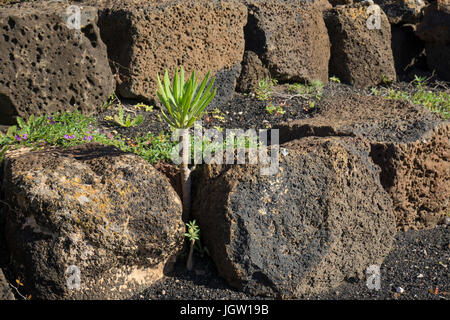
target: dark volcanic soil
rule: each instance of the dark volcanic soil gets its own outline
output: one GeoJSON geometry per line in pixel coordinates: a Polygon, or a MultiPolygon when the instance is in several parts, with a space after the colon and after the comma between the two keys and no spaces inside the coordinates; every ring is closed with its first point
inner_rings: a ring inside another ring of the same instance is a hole
{"type": "MultiPolygon", "coordinates": [[[[317,109],[309,106],[309,101],[315,100],[314,98],[290,97],[293,95],[288,95],[281,97],[275,97],[265,101],[261,101],[250,95],[235,93],[234,97],[228,104],[223,106],[220,110],[216,109],[207,109],[207,112],[203,115],[202,123],[205,128],[234,129],[267,129],[278,123],[295,119],[301,119],[312,116],[317,109]],[[280,112],[274,111],[270,114],[265,108],[271,101],[273,105],[281,105],[280,112]]],[[[125,128],[115,125],[113,121],[104,119],[107,117],[114,117],[118,112],[119,108],[118,104],[114,104],[105,109],[96,117],[100,126],[110,131],[114,130],[123,137],[130,138],[150,132],[154,134],[165,133],[169,132],[169,128],[160,115],[160,111],[157,106],[150,112],[146,112],[142,109],[136,109],[135,106],[139,101],[123,100],[121,102],[124,108],[125,114],[129,114],[133,118],[140,114],[144,116],[144,122],[140,125],[135,127],[125,128]]],[[[276,90],[283,91],[285,88],[281,86],[276,90]]]]}
{"type": "MultiPolygon", "coordinates": [[[[299,95],[288,91],[288,84],[275,86],[271,97],[265,101],[258,100],[254,94],[247,94],[235,93],[233,99],[227,104],[218,109],[208,109],[202,119],[202,123],[205,128],[234,129],[268,129],[282,122],[312,117],[320,108],[320,101],[325,98],[348,93],[363,95],[374,95],[387,96],[390,90],[407,92],[411,95],[417,91],[417,86],[412,83],[402,82],[365,90],[352,87],[348,85],[329,82],[323,89],[319,98],[316,93],[299,95]],[[281,107],[271,113],[265,108],[271,104],[275,106],[281,107]]],[[[124,128],[109,120],[105,120],[105,117],[113,117],[118,113],[119,105],[117,101],[101,111],[96,117],[100,127],[115,134],[119,134],[125,138],[133,138],[150,132],[156,135],[162,132],[166,134],[170,131],[168,126],[160,115],[159,104],[155,106],[151,112],[147,112],[143,109],[138,109],[134,106],[141,101],[127,100],[121,100],[120,102],[124,108],[126,116],[128,114],[133,118],[140,114],[144,116],[144,121],[140,126],[124,128]]],[[[450,93],[449,84],[445,82],[433,81],[423,88],[435,92],[441,91],[450,93]]]]}
{"type": "MultiPolygon", "coordinates": [[[[326,294],[302,297],[302,299],[321,300],[361,299],[366,300],[407,299],[450,300],[450,231],[448,226],[439,226],[434,229],[417,231],[399,232],[396,238],[392,252],[388,255],[380,269],[381,279],[381,289],[377,291],[368,289],[364,281],[351,283],[347,282],[326,294]],[[403,294],[395,291],[400,287],[404,289],[403,294]]],[[[180,256],[173,271],[151,287],[134,297],[134,299],[150,299],[154,300],[171,299],[205,299],[209,300],[248,299],[267,299],[263,297],[253,297],[237,291],[227,285],[225,281],[219,277],[212,261],[208,256],[201,257],[196,254],[193,272],[188,272],[185,267],[186,256],[180,256]]]]}

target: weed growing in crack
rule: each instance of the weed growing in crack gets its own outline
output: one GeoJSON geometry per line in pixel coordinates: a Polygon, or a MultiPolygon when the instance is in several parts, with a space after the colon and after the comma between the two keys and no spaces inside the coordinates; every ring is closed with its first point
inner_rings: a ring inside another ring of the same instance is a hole
{"type": "Polygon", "coordinates": [[[328,79],[332,82],[334,82],[340,84],[341,82],[339,78],[335,76],[333,76],[328,79]]]}
{"type": "Polygon", "coordinates": [[[274,113],[277,114],[281,114],[281,115],[285,113],[286,111],[279,105],[274,105],[271,101],[265,108],[267,112],[271,115],[274,113]]]}
{"type": "Polygon", "coordinates": [[[324,84],[319,80],[312,80],[309,84],[305,84],[295,83],[290,85],[288,89],[289,92],[295,94],[300,95],[306,98],[312,99],[314,98],[318,100],[320,100],[322,96],[324,84]]]}
{"type": "Polygon", "coordinates": [[[189,271],[191,271],[193,266],[193,252],[196,241],[199,241],[200,234],[200,230],[198,226],[196,225],[196,221],[194,220],[189,223],[186,223],[188,233],[183,234],[188,238],[190,245],[189,253],[188,257],[186,267],[189,271]]]}
{"type": "Polygon", "coordinates": [[[143,123],[144,119],[145,118],[141,115],[136,116],[134,119],[131,119],[131,116],[128,114],[125,119],[124,112],[123,106],[119,106],[119,108],[118,115],[114,115],[114,122],[118,125],[125,128],[138,126],[139,125],[143,123]]]}
{"type": "Polygon", "coordinates": [[[266,79],[261,79],[258,84],[258,88],[256,88],[255,93],[256,96],[258,100],[262,101],[266,101],[270,99],[272,94],[273,87],[279,83],[276,79],[268,78],[264,78],[266,79]]]}
{"type": "Polygon", "coordinates": [[[385,91],[379,90],[375,88],[370,89],[372,95],[383,95],[386,99],[401,100],[407,100],[415,104],[424,106],[433,112],[440,113],[444,118],[449,119],[450,117],[450,92],[431,90],[427,87],[428,80],[424,77],[420,77],[416,75],[415,78],[411,83],[414,88],[412,92],[390,88],[385,91]]]}
{"type": "Polygon", "coordinates": [[[134,108],[139,110],[143,110],[142,109],[146,112],[152,112],[154,107],[152,106],[154,105],[150,105],[150,106],[143,103],[139,103],[135,105],[134,104],[134,108]]]}

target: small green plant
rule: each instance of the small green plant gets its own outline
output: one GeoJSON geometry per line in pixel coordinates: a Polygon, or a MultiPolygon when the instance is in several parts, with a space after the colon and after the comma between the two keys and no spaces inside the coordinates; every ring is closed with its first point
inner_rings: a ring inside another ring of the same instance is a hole
{"type": "Polygon", "coordinates": [[[143,123],[144,119],[145,118],[141,115],[136,116],[133,120],[132,120],[130,115],[127,115],[125,119],[124,116],[124,110],[122,106],[120,106],[118,115],[114,115],[114,122],[122,127],[127,127],[125,128],[137,126],[143,123]]]}
{"type": "Polygon", "coordinates": [[[426,107],[432,111],[442,114],[446,119],[450,118],[450,94],[446,92],[435,92],[426,89],[427,79],[424,77],[420,77],[416,75],[414,80],[412,82],[417,89],[414,93],[410,93],[405,91],[399,90],[389,89],[385,95],[387,99],[400,100],[406,100],[410,101],[415,104],[421,105],[426,107]]]}
{"type": "Polygon", "coordinates": [[[334,76],[333,76],[328,79],[332,82],[338,83],[341,83],[340,79],[338,77],[334,76]]]}
{"type": "Polygon", "coordinates": [[[224,113],[217,108],[216,108],[210,112],[210,113],[212,117],[220,122],[224,123],[226,121],[225,118],[224,113]]]}
{"type": "Polygon", "coordinates": [[[391,83],[392,85],[393,80],[387,77],[386,75],[382,74],[382,79],[381,81],[382,85],[389,86],[391,83]]]}
{"type": "Polygon", "coordinates": [[[8,146],[6,145],[7,146],[2,146],[0,150],[0,164],[3,160],[4,156],[8,150],[8,146]]]}
{"type": "Polygon", "coordinates": [[[200,84],[194,71],[185,83],[184,70],[181,66],[180,71],[176,67],[174,76],[172,86],[166,69],[162,83],[158,73],[157,76],[158,88],[157,95],[163,107],[161,111],[162,116],[171,127],[175,129],[183,129],[179,141],[182,147],[181,156],[181,173],[183,196],[183,216],[187,218],[189,215],[191,200],[191,189],[190,170],[188,167],[189,157],[188,146],[190,142],[189,131],[187,129],[191,127],[197,119],[201,117],[205,109],[213,99],[216,93],[216,88],[213,89],[215,78],[210,79],[210,72],[207,73],[200,84]]]}
{"type": "Polygon", "coordinates": [[[135,108],[139,110],[143,109],[147,112],[152,112],[154,107],[152,106],[154,105],[150,105],[150,106],[143,103],[139,103],[134,106],[134,108],[135,108]]]}
{"type": "Polygon", "coordinates": [[[314,97],[319,98],[321,97],[323,89],[323,85],[324,86],[322,82],[318,80],[313,80],[308,84],[295,83],[290,85],[289,84],[288,90],[289,92],[300,95],[310,98],[314,97]]]}
{"type": "Polygon", "coordinates": [[[423,89],[427,82],[427,78],[422,76],[422,77],[415,75],[414,78],[413,82],[417,87],[419,89],[423,89]]]}
{"type": "Polygon", "coordinates": [[[321,93],[323,89],[324,85],[323,84],[320,80],[315,80],[315,79],[310,81],[310,86],[316,90],[314,91],[321,93]]]}
{"type": "Polygon", "coordinates": [[[115,103],[118,102],[120,105],[120,102],[116,96],[114,92],[110,94],[108,98],[103,104],[101,108],[102,111],[109,108],[111,106],[115,103]]]}
{"type": "Polygon", "coordinates": [[[268,78],[264,78],[266,79],[261,79],[258,83],[258,88],[256,88],[255,93],[256,96],[258,100],[263,101],[269,100],[272,94],[273,87],[279,83],[276,79],[268,78]]]}
{"type": "Polygon", "coordinates": [[[273,105],[271,101],[265,108],[267,112],[271,115],[274,113],[277,114],[281,114],[281,115],[285,113],[286,111],[279,105],[273,105]]]}
{"type": "Polygon", "coordinates": [[[189,271],[191,271],[193,266],[193,252],[196,241],[199,241],[200,234],[200,230],[198,226],[196,225],[196,221],[194,220],[189,223],[186,224],[187,228],[187,233],[183,234],[188,238],[190,245],[189,253],[188,257],[186,267],[189,271]]]}

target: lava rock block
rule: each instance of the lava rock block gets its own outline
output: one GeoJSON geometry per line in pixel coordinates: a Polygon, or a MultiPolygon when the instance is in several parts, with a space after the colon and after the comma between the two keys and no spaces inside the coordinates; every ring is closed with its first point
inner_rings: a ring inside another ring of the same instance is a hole
{"type": "Polygon", "coordinates": [[[391,29],[390,24],[384,12],[380,10],[380,24],[378,29],[371,17],[376,15],[367,11],[368,6],[359,4],[336,7],[325,12],[325,20],[329,33],[331,45],[330,74],[337,77],[344,82],[360,88],[365,88],[370,86],[374,86],[386,81],[396,81],[396,76],[393,54],[391,47],[391,29]],[[370,27],[374,29],[368,29],[368,20],[370,27]]]}
{"type": "Polygon", "coordinates": [[[424,15],[422,20],[417,26],[416,34],[423,40],[427,42],[442,44],[450,44],[450,2],[447,0],[436,0],[424,9],[424,15]]]}
{"type": "Polygon", "coordinates": [[[408,79],[409,74],[414,73],[415,70],[420,69],[426,70],[427,66],[425,54],[425,43],[416,36],[412,26],[408,25],[409,26],[391,26],[392,34],[392,48],[397,76],[401,80],[410,81],[414,79],[408,79]]]}
{"type": "Polygon", "coordinates": [[[424,11],[424,17],[420,24],[417,25],[416,35],[426,42],[426,55],[429,68],[436,71],[437,75],[444,80],[450,81],[450,2],[443,0],[438,0],[426,7],[424,11]]]}
{"type": "Polygon", "coordinates": [[[242,71],[239,78],[237,86],[237,90],[241,92],[246,93],[254,92],[258,85],[260,80],[270,78],[270,72],[263,64],[256,53],[252,51],[245,51],[242,66],[242,71]]]}
{"type": "Polygon", "coordinates": [[[216,95],[208,106],[206,110],[213,110],[217,108],[219,109],[231,101],[233,97],[235,89],[237,85],[237,81],[241,73],[241,64],[237,64],[230,69],[225,69],[218,71],[215,75],[215,79],[214,86],[216,89],[216,95]]]}
{"type": "Polygon", "coordinates": [[[380,6],[387,16],[391,24],[399,26],[407,24],[415,24],[419,22],[422,16],[423,10],[426,5],[425,1],[411,0],[374,0],[374,3],[380,6]]]}
{"type": "MultiPolygon", "coordinates": [[[[326,6],[330,6],[328,2],[318,1],[309,4],[305,1],[296,1],[256,0],[247,2],[249,12],[247,25],[245,29],[246,45],[246,50],[255,52],[263,64],[270,72],[271,76],[281,81],[306,81],[319,80],[324,83],[328,83],[328,64],[330,56],[330,43],[326,27],[322,16],[322,12],[326,6]]],[[[256,74],[244,77],[256,78],[256,74]]],[[[244,69],[255,69],[244,65],[244,69]]]]}
{"type": "Polygon", "coordinates": [[[15,300],[14,296],[12,292],[11,288],[4,275],[2,269],[0,269],[0,300],[15,300]]]}
{"type": "Polygon", "coordinates": [[[7,152],[3,164],[2,201],[9,203],[10,209],[6,215],[5,237],[8,251],[12,259],[9,264],[9,270],[24,282],[24,291],[39,299],[119,299],[128,298],[147,287],[163,276],[164,268],[170,268],[172,259],[183,246],[184,230],[181,201],[167,179],[147,162],[133,154],[126,154],[116,148],[97,144],[88,144],[65,149],[54,148],[38,151],[23,149],[7,152]]]}
{"type": "Polygon", "coordinates": [[[77,109],[86,114],[91,114],[106,101],[115,88],[112,74],[108,61],[106,48],[100,37],[97,21],[97,9],[92,7],[83,7],[80,12],[80,30],[74,29],[76,24],[71,20],[73,15],[68,9],[68,5],[61,3],[35,2],[37,3],[24,3],[2,7],[0,14],[0,124],[15,124],[15,116],[27,117],[32,114],[37,115],[59,111],[72,111],[77,109]]]}
{"type": "Polygon", "coordinates": [[[346,279],[363,279],[366,268],[373,264],[380,264],[389,251],[395,234],[395,218],[393,214],[391,200],[379,182],[379,169],[369,159],[369,145],[360,139],[331,137],[325,138],[312,137],[291,142],[282,146],[286,150],[280,154],[279,169],[274,175],[260,175],[259,165],[204,165],[194,175],[195,187],[193,212],[202,231],[202,236],[220,275],[226,279],[231,286],[255,295],[264,295],[279,298],[298,298],[305,294],[324,292],[336,287],[346,279]]]}
{"type": "Polygon", "coordinates": [[[450,180],[450,121],[441,118],[424,107],[414,105],[406,101],[387,100],[381,97],[367,97],[353,95],[337,95],[323,100],[318,107],[319,112],[312,118],[279,125],[281,142],[312,136],[353,136],[367,139],[371,145],[371,158],[382,169],[380,179],[383,186],[392,196],[398,229],[417,229],[434,227],[449,210],[450,180]]]}
{"type": "Polygon", "coordinates": [[[99,22],[102,40],[108,45],[108,54],[112,61],[111,68],[121,76],[117,86],[119,95],[126,98],[139,98],[152,101],[156,99],[157,81],[156,74],[162,74],[167,68],[172,78],[175,67],[183,66],[186,72],[196,71],[201,79],[210,70],[214,76],[219,71],[229,76],[218,75],[216,85],[219,89],[215,100],[230,99],[229,93],[234,91],[237,74],[236,69],[241,63],[244,51],[244,35],[243,28],[247,20],[247,13],[245,5],[233,0],[220,1],[200,0],[172,0],[155,2],[151,1],[115,1],[112,5],[102,7],[99,22]],[[235,78],[230,82],[230,76],[235,78]]]}
{"type": "Polygon", "coordinates": [[[426,46],[426,53],[428,65],[431,69],[435,70],[439,77],[446,81],[450,81],[450,41],[447,45],[435,43],[426,43],[425,48],[426,46]]]}

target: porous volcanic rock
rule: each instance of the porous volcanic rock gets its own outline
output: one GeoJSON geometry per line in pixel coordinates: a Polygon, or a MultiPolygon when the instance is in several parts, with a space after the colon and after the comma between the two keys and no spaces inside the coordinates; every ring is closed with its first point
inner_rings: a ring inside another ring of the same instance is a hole
{"type": "Polygon", "coordinates": [[[97,24],[97,8],[84,6],[80,12],[80,30],[75,29],[75,23],[69,18],[75,15],[68,11],[68,5],[63,3],[49,3],[43,1],[34,3],[24,3],[2,7],[0,17],[0,124],[13,124],[17,115],[24,117],[59,111],[72,111],[77,109],[86,114],[90,114],[103,104],[115,88],[112,74],[108,61],[106,48],[101,39],[97,24]]]}
{"type": "Polygon", "coordinates": [[[273,296],[279,298],[297,298],[309,293],[327,292],[347,279],[363,279],[366,268],[374,264],[380,264],[389,251],[395,234],[395,221],[391,200],[379,182],[379,169],[369,158],[369,145],[359,139],[330,137],[326,138],[312,137],[291,142],[282,146],[285,152],[280,153],[279,169],[275,175],[261,175],[259,165],[203,165],[194,175],[195,187],[193,211],[202,232],[202,236],[220,275],[231,285],[250,294],[273,296]]]}
{"type": "Polygon", "coordinates": [[[367,12],[367,5],[359,4],[351,5],[336,7],[325,12],[325,20],[329,33],[331,44],[330,75],[336,76],[344,82],[360,88],[378,85],[384,81],[396,81],[396,75],[393,56],[391,46],[391,26],[384,12],[380,9],[380,22],[378,30],[376,20],[372,20],[371,16],[376,17],[376,14],[367,12]]]}
{"type": "Polygon", "coordinates": [[[449,210],[450,188],[450,122],[429,111],[424,107],[414,105],[406,101],[387,100],[381,97],[367,97],[350,94],[331,97],[323,100],[319,106],[319,112],[312,118],[279,125],[281,142],[311,136],[353,136],[367,139],[371,145],[371,157],[382,169],[380,179],[383,186],[392,196],[398,229],[417,229],[435,226],[449,210]]]}
{"type": "Polygon", "coordinates": [[[397,76],[400,78],[407,75],[416,68],[420,67],[427,70],[427,65],[425,55],[425,43],[416,36],[414,29],[410,24],[406,26],[391,26],[392,36],[392,48],[397,76]]]}
{"type": "Polygon", "coordinates": [[[236,89],[241,92],[245,93],[254,92],[257,87],[260,80],[270,78],[270,73],[268,69],[264,65],[256,53],[252,51],[245,51],[242,66],[242,71],[239,78],[236,89]]]}
{"type": "Polygon", "coordinates": [[[450,43],[446,44],[447,45],[435,43],[426,43],[425,47],[426,49],[426,53],[428,65],[432,70],[435,70],[439,77],[447,81],[450,81],[450,43]]]}
{"type": "MultiPolygon", "coordinates": [[[[355,2],[352,0],[329,0],[329,2],[332,6],[345,5],[352,4],[355,2]]],[[[358,2],[357,0],[356,2],[358,2]]]]}
{"type": "Polygon", "coordinates": [[[450,2],[447,0],[437,0],[425,8],[423,21],[417,26],[416,34],[426,42],[426,53],[428,65],[430,69],[435,70],[438,76],[445,80],[450,81],[450,2]]]}
{"type": "Polygon", "coordinates": [[[102,40],[108,45],[108,54],[112,61],[111,68],[121,76],[117,86],[119,95],[128,98],[142,98],[146,100],[156,99],[157,82],[156,75],[168,69],[172,78],[175,66],[183,66],[186,72],[196,71],[201,79],[210,70],[214,74],[221,72],[216,78],[218,91],[214,101],[230,99],[235,87],[235,79],[239,74],[245,45],[243,28],[247,20],[247,11],[244,4],[233,0],[181,0],[159,1],[140,1],[128,2],[123,0],[102,6],[99,22],[102,40]]]}
{"type": "Polygon", "coordinates": [[[182,208],[180,199],[166,178],[146,161],[133,154],[126,154],[115,148],[96,144],[88,144],[66,149],[51,148],[39,151],[24,149],[8,152],[3,163],[2,200],[9,203],[5,226],[5,239],[11,259],[8,264],[8,271],[19,278],[25,285],[23,290],[38,299],[111,299],[128,298],[161,278],[165,267],[169,269],[171,260],[182,247],[184,226],[182,220],[182,208]]]}
{"type": "Polygon", "coordinates": [[[249,12],[248,17],[248,23],[245,28],[246,50],[255,52],[263,64],[270,72],[271,76],[282,81],[303,81],[320,80],[324,83],[328,82],[328,65],[330,54],[330,43],[326,27],[322,16],[322,12],[329,2],[317,1],[309,4],[305,1],[254,0],[247,2],[249,12]]]}
{"type": "Polygon", "coordinates": [[[0,300],[15,300],[14,296],[12,292],[11,288],[8,283],[3,273],[2,269],[0,269],[0,300]]]}
{"type": "Polygon", "coordinates": [[[447,0],[436,0],[436,1],[427,6],[424,10],[424,16],[421,22],[417,26],[416,34],[423,40],[427,42],[442,44],[450,44],[450,2],[447,0]]]}
{"type": "Polygon", "coordinates": [[[390,23],[394,25],[415,24],[419,22],[422,16],[423,10],[426,5],[425,1],[421,0],[374,0],[374,3],[380,6],[388,18],[390,23]]]}

